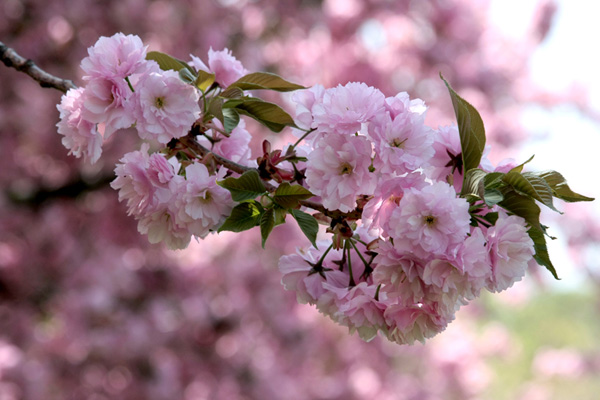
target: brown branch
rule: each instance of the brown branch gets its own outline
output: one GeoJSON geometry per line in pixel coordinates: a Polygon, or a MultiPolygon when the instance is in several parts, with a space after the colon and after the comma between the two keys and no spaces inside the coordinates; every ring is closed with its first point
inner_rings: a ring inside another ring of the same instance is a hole
{"type": "Polygon", "coordinates": [[[186,136],[178,139],[180,143],[191,149],[195,152],[204,157],[210,153],[217,163],[227,168],[232,171],[242,174],[247,171],[255,169],[234,162],[211,151],[199,143],[195,138],[193,134],[189,134],[186,136]]]}
{"type": "Polygon", "coordinates": [[[349,212],[342,212],[338,210],[329,210],[325,208],[322,204],[308,200],[300,200],[299,203],[303,206],[313,209],[320,212],[326,216],[335,219],[343,219],[356,220],[360,219],[363,211],[358,208],[349,212]]]}
{"type": "Polygon", "coordinates": [[[38,82],[43,87],[45,87],[57,89],[65,93],[70,89],[74,89],[78,87],[70,80],[65,80],[52,75],[39,68],[32,60],[26,59],[0,41],[0,59],[4,64],[28,75],[38,82]]]}

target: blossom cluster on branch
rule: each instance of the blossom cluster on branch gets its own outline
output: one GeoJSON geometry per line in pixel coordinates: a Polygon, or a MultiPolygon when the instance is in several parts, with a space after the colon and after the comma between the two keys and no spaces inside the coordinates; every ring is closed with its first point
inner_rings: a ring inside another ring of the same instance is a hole
{"type": "Polygon", "coordinates": [[[82,62],[86,87],[68,90],[58,107],[61,119],[56,126],[71,154],[96,162],[101,156],[103,140],[133,126],[145,144],[121,158],[112,186],[151,243],[163,242],[171,249],[186,248],[192,237],[201,238],[219,231],[241,232],[259,226],[263,246],[275,227],[293,218],[312,245],[280,258],[279,267],[285,289],[296,291],[299,302],[316,305],[319,310],[369,341],[379,332],[399,344],[419,342],[438,334],[452,321],[457,310],[485,289],[495,293],[506,289],[524,276],[528,263],[537,262],[556,274],[545,245],[546,226],[540,223],[538,202],[554,210],[553,197],[572,202],[593,200],[573,192],[559,172],[523,172],[525,164],[507,160],[494,167],[486,158],[485,130],[479,112],[447,85],[459,124],[434,129],[425,125],[426,104],[403,93],[390,97],[364,83],[352,82],[332,88],[316,85],[308,89],[270,73],[249,73],[228,50],[208,52],[208,65],[192,54],[188,63],[159,52],[149,52],[137,36],[119,34],[99,39],[82,62]],[[254,161],[248,149],[251,136],[241,116],[253,118],[276,133],[289,126],[299,139],[283,149],[272,149],[270,142],[263,142],[263,154],[254,161]],[[277,105],[255,97],[255,90],[293,91],[294,118],[277,105]],[[328,240],[318,240],[319,222],[327,226],[328,240]]]}

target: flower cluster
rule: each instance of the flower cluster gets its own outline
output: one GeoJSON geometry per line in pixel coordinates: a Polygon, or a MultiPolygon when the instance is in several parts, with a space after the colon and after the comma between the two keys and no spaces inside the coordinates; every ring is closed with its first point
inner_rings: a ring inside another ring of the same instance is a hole
{"type": "MultiPolygon", "coordinates": [[[[101,157],[103,141],[119,130],[134,127],[140,138],[164,145],[175,139],[185,136],[201,114],[198,90],[182,81],[175,70],[162,70],[157,62],[147,59],[147,48],[137,36],[118,33],[111,37],[101,37],[94,46],[88,49],[89,55],[81,61],[86,87],[69,90],[58,105],[60,120],[57,126],[64,145],[76,157],[83,157],[94,163],[101,157]]],[[[159,152],[148,155],[149,145],[144,143],[141,150],[126,154],[115,169],[116,177],[111,186],[119,191],[119,199],[127,202],[128,214],[139,220],[139,232],[147,235],[151,243],[163,242],[171,249],[186,248],[192,236],[203,238],[222,223],[233,207],[229,192],[216,184],[215,176],[222,176],[226,172],[198,162],[179,163],[176,158],[167,158],[159,152]]],[[[215,150],[234,161],[248,164],[250,135],[241,122],[231,135],[219,138],[215,150]]],[[[196,65],[208,71],[214,70],[218,77],[225,82],[237,79],[245,70],[227,51],[214,51],[210,51],[209,58],[210,69],[192,55],[196,65]]],[[[216,139],[221,127],[217,120],[213,125],[214,134],[210,137],[216,139]]]]}
{"type": "Polygon", "coordinates": [[[447,182],[452,180],[452,155],[461,152],[457,126],[432,129],[424,125],[425,107],[421,100],[411,100],[405,92],[388,99],[376,89],[362,84],[351,83],[331,89],[315,88],[295,94],[298,124],[315,130],[306,168],[306,185],[315,194],[321,196],[324,206],[331,210],[350,211],[358,206],[357,200],[368,196],[369,200],[363,208],[360,226],[346,241],[357,250],[347,254],[344,250],[330,251],[326,244],[283,257],[279,264],[285,289],[297,291],[298,301],[316,305],[319,310],[339,323],[357,331],[363,339],[370,340],[380,331],[397,343],[411,343],[429,338],[445,329],[459,307],[478,296],[482,288],[495,292],[504,290],[523,277],[527,266],[534,254],[534,247],[523,218],[494,210],[499,218],[494,226],[471,225],[470,203],[459,195],[461,181],[454,187],[447,182]]]}
{"type": "Polygon", "coordinates": [[[314,246],[282,257],[279,262],[284,288],[295,291],[299,302],[315,305],[322,312],[368,341],[380,333],[401,345],[422,341],[444,330],[461,306],[478,296],[483,288],[495,293],[506,289],[524,276],[528,264],[534,259],[556,274],[545,249],[545,227],[539,223],[538,201],[553,209],[552,196],[569,201],[592,200],[572,192],[558,172],[522,173],[523,167],[508,159],[495,168],[486,158],[485,134],[479,113],[448,86],[460,124],[433,129],[425,124],[426,105],[403,92],[389,98],[378,89],[356,82],[327,89],[319,85],[308,89],[269,73],[250,73],[226,50],[208,52],[208,66],[193,54],[189,64],[159,52],[148,53],[138,36],[118,34],[98,40],[82,63],[87,86],[67,92],[58,107],[61,119],[57,126],[66,147],[77,157],[83,156],[94,162],[100,157],[102,142],[120,130],[133,127],[144,142],[139,150],[125,154],[117,166],[112,187],[119,191],[119,198],[138,221],[138,229],[153,243],[163,242],[171,249],[186,248],[192,237],[201,238],[221,230],[239,232],[260,226],[263,247],[273,228],[291,216],[314,246]],[[248,147],[251,137],[241,116],[251,117],[277,133],[288,126],[299,139],[284,150],[272,150],[269,141],[263,142],[263,155],[252,161],[248,147]],[[278,106],[249,94],[248,90],[294,91],[295,118],[278,106]],[[318,221],[328,225],[329,241],[318,240],[318,221]]]}

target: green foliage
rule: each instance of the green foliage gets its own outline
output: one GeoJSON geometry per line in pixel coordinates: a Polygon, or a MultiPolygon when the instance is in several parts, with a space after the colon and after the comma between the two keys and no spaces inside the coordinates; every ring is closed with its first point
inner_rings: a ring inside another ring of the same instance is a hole
{"type": "Polygon", "coordinates": [[[235,109],[231,108],[222,109],[223,123],[224,128],[227,133],[231,133],[235,129],[239,123],[240,119],[239,113],[235,109]]]}
{"type": "Polygon", "coordinates": [[[260,219],[260,227],[262,242],[262,247],[264,248],[267,239],[273,229],[275,225],[275,217],[273,208],[268,208],[262,215],[260,219]]]}
{"type": "Polygon", "coordinates": [[[296,209],[292,209],[291,212],[292,215],[297,222],[300,228],[305,235],[309,240],[314,247],[318,249],[316,242],[316,239],[318,231],[318,223],[316,219],[311,215],[302,211],[296,209]]]}
{"type": "Polygon", "coordinates": [[[457,120],[460,137],[462,154],[463,166],[465,172],[478,167],[482,156],[486,141],[485,131],[483,122],[477,110],[469,103],[457,94],[440,73],[440,76],[448,88],[457,120]]]}
{"type": "Polygon", "coordinates": [[[591,201],[595,199],[572,192],[562,175],[555,171],[537,172],[522,172],[525,165],[532,160],[533,156],[507,173],[495,172],[488,173],[478,168],[486,141],[483,123],[477,110],[457,94],[440,74],[449,91],[457,119],[461,143],[463,165],[465,170],[461,195],[471,203],[472,222],[475,226],[483,219],[494,225],[497,219],[497,213],[489,213],[483,216],[477,214],[482,208],[477,201],[482,200],[488,208],[497,204],[509,213],[524,218],[529,226],[528,233],[534,243],[536,261],[550,271],[557,280],[557,273],[549,257],[546,241],[546,227],[540,224],[540,209],[536,203],[537,201],[551,209],[558,212],[553,203],[553,197],[572,202],[581,201],[591,201]]]}
{"type": "Polygon", "coordinates": [[[188,69],[196,77],[196,72],[193,68],[183,61],[175,58],[167,54],[161,52],[155,51],[151,51],[146,54],[146,59],[156,61],[162,70],[170,70],[179,71],[184,68],[188,69]]]}
{"type": "Polygon", "coordinates": [[[231,86],[227,88],[227,89],[220,93],[220,97],[232,99],[236,98],[240,98],[244,96],[244,94],[243,90],[237,87],[231,87],[231,86]]]}
{"type": "Polygon", "coordinates": [[[290,208],[294,208],[298,206],[300,200],[304,200],[314,196],[309,190],[300,185],[291,185],[287,182],[283,182],[279,186],[274,193],[273,201],[280,206],[287,209],[290,208]]]}
{"type": "Polygon", "coordinates": [[[182,81],[188,84],[194,84],[194,81],[195,83],[197,77],[193,74],[194,73],[186,68],[182,68],[177,72],[179,72],[179,76],[182,81]]]}
{"type": "Polygon", "coordinates": [[[301,89],[305,89],[305,87],[290,82],[273,73],[261,72],[256,72],[244,76],[232,84],[227,88],[238,88],[243,90],[266,89],[282,92],[286,92],[301,89]]]}
{"type": "Polygon", "coordinates": [[[257,98],[247,97],[236,99],[232,99],[227,101],[222,105],[223,109],[232,108],[238,113],[251,117],[275,132],[280,132],[284,127],[288,126],[295,127],[295,124],[293,118],[279,106],[273,103],[267,102],[257,98]]]}
{"type": "Polygon", "coordinates": [[[204,92],[215,82],[215,74],[200,70],[198,71],[197,72],[197,76],[194,82],[195,87],[204,92]]]}
{"type": "Polygon", "coordinates": [[[545,237],[545,233],[546,227],[542,225],[542,230],[532,227],[529,229],[528,233],[534,243],[535,254],[534,257],[536,261],[540,266],[544,266],[551,272],[555,279],[559,279],[558,275],[550,259],[546,243],[545,237]]]}
{"type": "Polygon", "coordinates": [[[534,157],[533,154],[529,159],[515,167],[510,170],[509,172],[516,172],[521,173],[525,165],[531,161],[534,157]]]}
{"type": "Polygon", "coordinates": [[[543,172],[531,173],[543,178],[550,187],[555,197],[568,202],[593,201],[594,198],[587,197],[574,192],[570,188],[567,184],[566,179],[559,173],[555,171],[545,171],[543,172]]]}
{"type": "Polygon", "coordinates": [[[233,200],[239,202],[247,200],[251,200],[265,193],[266,189],[257,171],[253,170],[248,170],[238,178],[229,177],[221,181],[216,181],[220,186],[230,191],[233,200]]]}
{"type": "Polygon", "coordinates": [[[551,188],[544,179],[533,174],[522,174],[513,170],[511,170],[501,179],[508,184],[519,194],[533,198],[555,211],[560,212],[554,207],[552,198],[553,194],[551,188]]]}
{"type": "Polygon", "coordinates": [[[484,196],[484,179],[487,173],[480,169],[474,168],[467,171],[466,172],[463,180],[463,184],[461,192],[461,196],[465,197],[467,195],[476,195],[482,200],[484,196]]]}
{"type": "Polygon", "coordinates": [[[218,232],[224,231],[241,232],[252,228],[258,225],[264,212],[262,205],[258,202],[253,201],[249,202],[243,202],[234,207],[230,215],[224,222],[218,230],[218,232]]]}

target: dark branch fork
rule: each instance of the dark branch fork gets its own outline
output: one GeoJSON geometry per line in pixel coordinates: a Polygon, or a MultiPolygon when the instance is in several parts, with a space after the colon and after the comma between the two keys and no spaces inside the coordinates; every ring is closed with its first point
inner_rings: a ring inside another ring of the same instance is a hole
{"type": "Polygon", "coordinates": [[[74,89],[78,87],[71,81],[59,78],[48,73],[41,69],[30,59],[26,59],[18,54],[15,50],[6,46],[4,43],[0,41],[0,59],[6,66],[11,67],[28,75],[39,83],[41,87],[53,88],[61,91],[65,93],[70,89],[74,89]]]}

